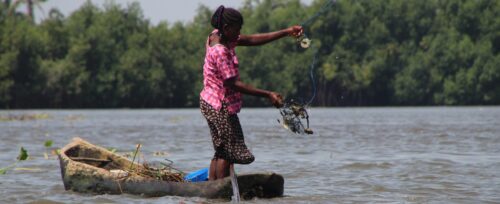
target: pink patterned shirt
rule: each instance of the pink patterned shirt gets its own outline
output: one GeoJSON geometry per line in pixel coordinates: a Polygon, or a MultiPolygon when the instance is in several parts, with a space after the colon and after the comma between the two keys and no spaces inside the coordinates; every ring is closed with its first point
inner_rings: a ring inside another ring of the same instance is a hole
{"type": "MultiPolygon", "coordinates": [[[[225,103],[230,114],[236,114],[241,110],[242,102],[241,93],[229,87],[224,87],[224,81],[235,77],[239,80],[238,60],[235,51],[236,44],[235,43],[229,46],[229,48],[221,44],[210,46],[208,38],[206,45],[206,54],[204,62],[203,71],[204,80],[203,81],[204,87],[200,94],[201,98],[211,105],[214,109],[219,110],[222,108],[222,104],[225,103]]],[[[218,33],[217,29],[211,33],[218,33]]]]}

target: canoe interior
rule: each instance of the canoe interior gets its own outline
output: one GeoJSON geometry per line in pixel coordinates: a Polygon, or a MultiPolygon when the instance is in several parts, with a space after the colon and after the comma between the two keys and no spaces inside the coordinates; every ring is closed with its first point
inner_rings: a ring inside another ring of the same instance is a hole
{"type": "Polygon", "coordinates": [[[128,170],[133,169],[144,168],[142,164],[133,163],[125,157],[115,154],[107,150],[104,151],[102,148],[84,145],[75,145],[64,152],[65,155],[69,157],[73,161],[85,164],[98,168],[110,171],[118,169],[121,170],[128,170]]]}
{"type": "MultiPolygon", "coordinates": [[[[130,169],[140,169],[145,167],[140,164],[133,163],[127,158],[114,153],[76,137],[73,142],[63,147],[59,156],[61,167],[61,173],[65,189],[84,193],[105,194],[120,194],[125,193],[153,197],[170,195],[173,196],[202,197],[209,198],[221,198],[230,199],[232,195],[232,190],[230,178],[220,179],[215,181],[197,182],[173,182],[160,180],[131,173],[126,176],[121,176],[111,173],[111,170],[121,169],[130,172],[130,169]]],[[[250,199],[255,197],[268,198],[279,197],[283,195],[284,178],[281,175],[272,173],[261,173],[257,174],[252,174],[238,175],[238,183],[241,197],[244,199],[250,199]]],[[[179,172],[173,168],[172,172],[179,172]]]]}

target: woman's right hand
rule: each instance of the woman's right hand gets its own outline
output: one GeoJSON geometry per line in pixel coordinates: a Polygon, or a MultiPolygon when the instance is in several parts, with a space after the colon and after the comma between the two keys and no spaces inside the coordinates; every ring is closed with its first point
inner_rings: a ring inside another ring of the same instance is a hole
{"type": "Polygon", "coordinates": [[[289,36],[292,36],[296,38],[300,37],[304,32],[304,28],[303,30],[302,26],[296,25],[294,26],[292,26],[286,29],[286,33],[287,32],[289,36]]]}
{"type": "Polygon", "coordinates": [[[281,94],[274,92],[270,92],[269,94],[269,98],[272,104],[277,108],[279,108],[283,106],[283,96],[282,98],[281,94]]]}

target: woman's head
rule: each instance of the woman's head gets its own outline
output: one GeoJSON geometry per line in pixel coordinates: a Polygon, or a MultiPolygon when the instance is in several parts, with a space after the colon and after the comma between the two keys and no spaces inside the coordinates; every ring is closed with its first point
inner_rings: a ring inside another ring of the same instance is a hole
{"type": "Polygon", "coordinates": [[[243,24],[243,18],[240,12],[235,9],[231,8],[226,8],[221,5],[215,12],[212,17],[211,21],[211,25],[215,28],[219,30],[219,32],[225,40],[233,41],[237,39],[240,33],[241,28],[243,24]]]}

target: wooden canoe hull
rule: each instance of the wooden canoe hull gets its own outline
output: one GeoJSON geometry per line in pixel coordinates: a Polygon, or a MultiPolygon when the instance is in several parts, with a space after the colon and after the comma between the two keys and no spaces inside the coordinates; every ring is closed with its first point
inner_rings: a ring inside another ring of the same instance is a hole
{"type": "MultiPolygon", "coordinates": [[[[206,197],[204,198],[223,198],[230,199],[233,194],[230,177],[214,181],[198,182],[171,182],[142,177],[137,175],[123,176],[119,176],[110,172],[107,166],[127,166],[134,165],[135,168],[140,168],[140,164],[133,164],[126,158],[94,145],[80,138],[74,138],[72,142],[64,147],[59,155],[62,178],[66,190],[71,190],[76,192],[100,194],[119,194],[126,193],[150,197],[165,196],[206,197]],[[107,161],[107,164],[91,164],[83,162],[75,161],[74,157],[88,157],[95,158],[97,162],[101,161],[107,161]]],[[[282,196],[283,192],[284,180],[282,176],[274,173],[261,173],[257,174],[238,175],[238,183],[240,194],[243,199],[250,199],[254,197],[270,198],[282,196]]]]}

